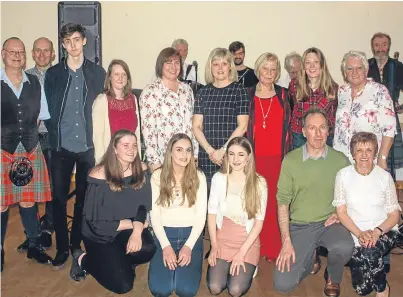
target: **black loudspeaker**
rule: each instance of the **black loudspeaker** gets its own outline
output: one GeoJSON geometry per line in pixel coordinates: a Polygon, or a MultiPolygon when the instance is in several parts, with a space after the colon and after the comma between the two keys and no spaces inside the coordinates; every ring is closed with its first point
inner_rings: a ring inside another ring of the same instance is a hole
{"type": "MultiPolygon", "coordinates": [[[[84,47],[84,56],[88,59],[102,67],[101,31],[101,4],[98,2],[82,2],[66,1],[58,3],[58,33],[60,33],[61,28],[68,23],[73,23],[80,24],[86,29],[85,34],[87,39],[87,43],[84,47]]],[[[58,37],[59,58],[59,62],[63,60],[66,56],[66,52],[62,45],[62,41],[58,37]]]]}

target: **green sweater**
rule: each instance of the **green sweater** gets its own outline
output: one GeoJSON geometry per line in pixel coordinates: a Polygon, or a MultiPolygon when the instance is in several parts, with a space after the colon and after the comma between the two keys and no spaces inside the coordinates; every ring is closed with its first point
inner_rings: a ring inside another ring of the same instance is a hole
{"type": "Polygon", "coordinates": [[[334,190],[335,178],[338,171],[350,164],[347,158],[341,153],[328,146],[328,152],[325,159],[319,158],[318,160],[308,159],[303,163],[303,148],[301,147],[287,154],[283,160],[278,183],[277,200],[278,205],[290,205],[290,215],[291,223],[295,223],[299,224],[317,222],[325,220],[336,210],[332,205],[334,195],[334,190]]]}

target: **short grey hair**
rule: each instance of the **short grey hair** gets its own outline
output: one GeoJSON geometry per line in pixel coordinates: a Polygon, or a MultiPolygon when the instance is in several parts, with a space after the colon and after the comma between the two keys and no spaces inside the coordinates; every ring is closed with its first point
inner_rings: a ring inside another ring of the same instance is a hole
{"type": "Polygon", "coordinates": [[[367,72],[369,68],[369,64],[366,56],[364,52],[352,50],[349,51],[349,52],[344,55],[341,65],[341,69],[343,73],[343,77],[347,67],[347,61],[350,57],[359,58],[364,67],[367,72]]]}
{"type": "Polygon", "coordinates": [[[284,68],[287,70],[291,68],[294,64],[295,59],[301,63],[302,62],[302,58],[301,55],[294,51],[286,55],[284,62],[284,68]]]}
{"type": "Polygon", "coordinates": [[[183,44],[187,46],[188,46],[188,44],[186,40],[179,38],[180,39],[175,39],[172,44],[172,47],[175,48],[176,48],[177,45],[179,45],[183,44]]]}
{"type": "Polygon", "coordinates": [[[324,110],[320,108],[316,107],[311,107],[313,108],[308,109],[303,116],[302,122],[304,129],[306,126],[306,120],[309,115],[316,114],[320,114],[326,119],[326,123],[329,128],[329,120],[328,116],[324,110]]]}

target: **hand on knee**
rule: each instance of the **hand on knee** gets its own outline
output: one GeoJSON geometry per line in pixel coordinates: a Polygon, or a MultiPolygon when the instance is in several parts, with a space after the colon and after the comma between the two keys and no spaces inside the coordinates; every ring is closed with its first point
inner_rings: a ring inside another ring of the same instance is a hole
{"type": "Polygon", "coordinates": [[[6,212],[7,211],[9,207],[7,206],[1,206],[1,212],[6,212]]]}
{"type": "Polygon", "coordinates": [[[23,208],[30,208],[34,206],[35,204],[35,202],[19,202],[19,205],[23,208]]]}

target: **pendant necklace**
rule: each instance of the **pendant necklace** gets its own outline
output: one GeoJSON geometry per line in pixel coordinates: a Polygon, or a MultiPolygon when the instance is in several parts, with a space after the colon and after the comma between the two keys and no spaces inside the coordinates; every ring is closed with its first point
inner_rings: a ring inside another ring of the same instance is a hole
{"type": "Polygon", "coordinates": [[[270,104],[268,110],[266,114],[264,114],[263,107],[261,102],[261,98],[259,97],[258,97],[262,113],[263,121],[263,125],[262,123],[263,129],[266,129],[266,118],[267,118],[270,111],[273,100],[274,99],[270,99],[270,104]]]}

